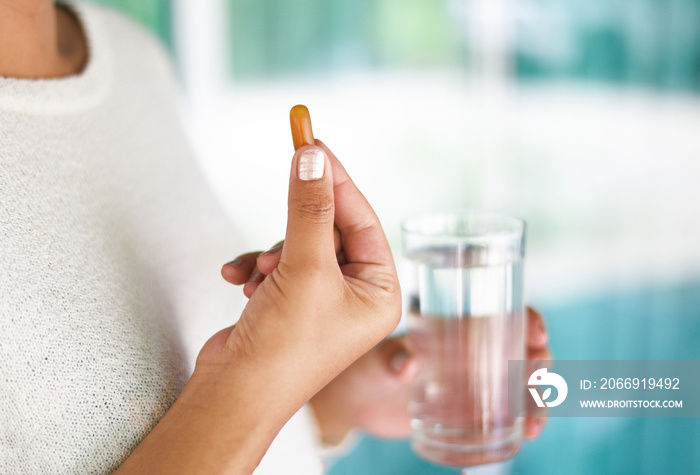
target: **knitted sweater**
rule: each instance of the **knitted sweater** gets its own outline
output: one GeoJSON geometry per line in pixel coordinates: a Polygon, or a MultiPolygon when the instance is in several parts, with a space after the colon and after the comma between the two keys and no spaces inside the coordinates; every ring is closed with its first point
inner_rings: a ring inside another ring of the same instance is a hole
{"type": "MultiPolygon", "coordinates": [[[[243,305],[233,297],[241,292],[224,282],[219,273],[220,266],[242,250],[195,164],[183,136],[177,109],[177,89],[165,52],[146,33],[118,15],[100,7],[76,4],[72,7],[83,25],[89,44],[89,63],[81,74],[60,79],[32,80],[0,78],[0,473],[107,473],[117,468],[159,420],[180,393],[192,367],[192,356],[210,334],[236,321],[243,305]]],[[[307,468],[294,469],[294,454],[281,455],[293,473],[314,473],[307,468]]],[[[302,440],[312,440],[309,422],[302,423],[302,440]]]]}

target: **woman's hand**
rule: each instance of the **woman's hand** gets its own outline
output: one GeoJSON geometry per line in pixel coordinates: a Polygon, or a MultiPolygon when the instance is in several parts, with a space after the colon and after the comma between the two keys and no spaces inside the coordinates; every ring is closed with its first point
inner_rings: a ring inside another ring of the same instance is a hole
{"type": "Polygon", "coordinates": [[[234,356],[238,368],[249,366],[258,372],[263,367],[275,382],[274,386],[286,392],[296,410],[341,371],[391,332],[400,319],[400,290],[391,252],[376,215],[336,158],[321,142],[314,146],[304,146],[295,153],[290,181],[288,223],[284,245],[279,254],[279,262],[257,286],[235,328],[220,332],[205,345],[197,361],[197,371],[201,373],[214,372],[234,356]],[[343,250],[343,260],[339,262],[336,253],[336,238],[343,250]],[[303,386],[304,390],[297,393],[288,390],[303,386]]]}
{"type": "MultiPolygon", "coordinates": [[[[316,415],[324,441],[332,445],[341,442],[352,429],[358,428],[376,437],[385,438],[405,438],[411,434],[408,406],[413,379],[419,371],[419,362],[416,356],[410,353],[406,337],[399,336],[386,339],[351,365],[312,398],[311,404],[316,415]]],[[[550,360],[551,356],[547,347],[548,336],[541,315],[528,306],[527,311],[528,332],[526,344],[528,360],[550,360]]],[[[524,427],[525,438],[534,439],[540,434],[546,422],[546,410],[535,410],[536,417],[526,417],[524,427]]]]}
{"type": "Polygon", "coordinates": [[[194,373],[181,395],[161,421],[120,468],[119,473],[251,473],[282,426],[300,407],[351,363],[373,347],[393,330],[400,318],[400,291],[391,252],[376,215],[338,161],[322,143],[300,148],[294,155],[290,180],[288,222],[285,243],[275,266],[255,289],[237,324],[219,332],[206,343],[198,357],[194,373]],[[343,255],[338,259],[335,246],[343,247],[343,255]]]}

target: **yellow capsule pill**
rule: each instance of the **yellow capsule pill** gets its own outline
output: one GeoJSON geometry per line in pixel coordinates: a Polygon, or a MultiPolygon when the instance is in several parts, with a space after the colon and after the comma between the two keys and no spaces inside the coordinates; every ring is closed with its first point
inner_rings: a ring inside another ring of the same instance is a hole
{"type": "Polygon", "coordinates": [[[290,122],[294,147],[295,150],[305,145],[311,145],[315,144],[312,129],[310,115],[307,107],[303,105],[295,105],[290,112],[290,122]]]}

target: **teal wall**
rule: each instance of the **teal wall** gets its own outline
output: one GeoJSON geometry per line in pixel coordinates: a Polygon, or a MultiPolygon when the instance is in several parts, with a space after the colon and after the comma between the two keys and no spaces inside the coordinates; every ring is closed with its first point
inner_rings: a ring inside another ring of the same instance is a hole
{"type": "Polygon", "coordinates": [[[645,85],[663,89],[700,91],[700,0],[514,0],[519,3],[531,6],[533,17],[520,19],[517,26],[516,57],[518,75],[522,78],[552,78],[645,85]]]}
{"type": "MultiPolygon", "coordinates": [[[[468,3],[445,0],[265,0],[228,0],[230,43],[230,70],[237,78],[254,79],[291,75],[325,74],[360,68],[428,68],[450,66],[461,67],[469,63],[465,41],[468,23],[458,8],[468,3]]],[[[597,81],[648,86],[661,89],[700,91],[700,0],[512,0],[515,34],[512,56],[516,76],[522,79],[597,81]]]]}
{"type": "Polygon", "coordinates": [[[456,25],[451,20],[447,2],[430,0],[299,0],[292,2],[284,0],[228,0],[228,7],[231,54],[229,59],[232,73],[241,78],[262,78],[283,75],[301,75],[321,72],[334,73],[360,68],[385,67],[430,67],[448,65],[459,58],[456,25]]]}
{"type": "Polygon", "coordinates": [[[109,5],[121,11],[142,24],[158,35],[167,45],[172,46],[172,29],[171,6],[170,0],[83,0],[96,3],[109,5]]]}

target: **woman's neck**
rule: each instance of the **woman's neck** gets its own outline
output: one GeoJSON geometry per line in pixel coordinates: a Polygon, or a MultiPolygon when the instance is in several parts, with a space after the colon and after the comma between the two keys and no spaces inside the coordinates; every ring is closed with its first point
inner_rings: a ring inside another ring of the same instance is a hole
{"type": "Polygon", "coordinates": [[[56,5],[50,0],[0,0],[0,76],[31,79],[63,77],[78,73],[83,70],[87,61],[88,52],[86,38],[78,21],[68,10],[56,5]]]}

